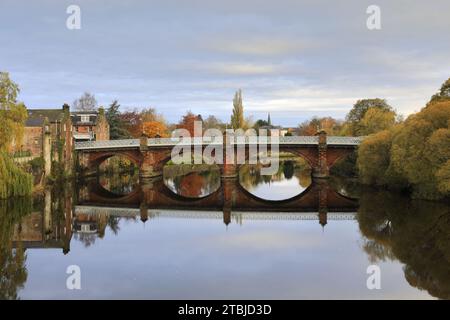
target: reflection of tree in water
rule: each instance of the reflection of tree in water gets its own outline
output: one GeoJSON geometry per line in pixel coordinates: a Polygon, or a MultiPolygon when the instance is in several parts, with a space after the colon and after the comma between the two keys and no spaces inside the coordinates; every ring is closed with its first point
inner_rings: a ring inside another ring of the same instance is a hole
{"type": "Polygon", "coordinates": [[[101,213],[102,214],[90,215],[80,214],[75,217],[77,223],[81,223],[88,224],[95,226],[94,229],[88,232],[84,231],[74,233],[74,239],[83,243],[86,248],[96,243],[97,238],[104,238],[107,225],[114,231],[111,227],[111,224],[118,232],[118,221],[114,222],[115,218],[111,218],[109,214],[101,213]]]}
{"type": "Polygon", "coordinates": [[[74,236],[75,240],[77,240],[83,243],[85,247],[88,247],[94,244],[98,236],[97,234],[91,233],[75,233],[74,236]]]}
{"type": "Polygon", "coordinates": [[[99,177],[99,182],[101,186],[115,194],[126,194],[132,192],[139,182],[138,173],[136,172],[132,173],[126,172],[128,173],[120,173],[104,174],[99,177]]]}
{"type": "Polygon", "coordinates": [[[174,189],[173,191],[178,194],[187,197],[198,198],[212,193],[220,187],[220,171],[217,166],[199,165],[200,166],[182,165],[173,165],[164,169],[164,176],[166,184],[170,187],[171,183],[174,189]]]}
{"type": "Polygon", "coordinates": [[[294,163],[293,161],[286,161],[284,162],[283,163],[283,171],[284,177],[288,180],[292,179],[292,178],[294,175],[295,170],[294,163]]]}
{"type": "Polygon", "coordinates": [[[404,270],[406,279],[410,285],[428,291],[432,296],[450,300],[450,207],[443,203],[420,201],[400,198],[395,195],[385,192],[363,193],[360,200],[360,208],[358,214],[358,219],[361,232],[367,238],[362,246],[373,262],[389,259],[396,259],[405,264],[404,270]]]}
{"type": "Polygon", "coordinates": [[[27,271],[25,265],[26,258],[25,251],[19,242],[16,248],[13,247],[14,226],[18,224],[23,217],[31,212],[32,208],[32,200],[29,198],[20,198],[12,200],[0,202],[0,299],[18,299],[17,291],[22,288],[27,279],[27,271]]]}
{"type": "Polygon", "coordinates": [[[295,176],[298,180],[300,185],[305,188],[310,185],[311,181],[310,171],[304,168],[302,161],[284,160],[280,160],[277,172],[272,175],[263,175],[261,172],[263,165],[259,163],[252,165],[244,165],[240,168],[239,177],[241,185],[245,188],[249,190],[258,185],[263,184],[269,184],[276,181],[289,180],[295,176]]]}
{"type": "Polygon", "coordinates": [[[117,235],[120,230],[119,224],[120,220],[120,218],[118,217],[110,216],[109,215],[107,224],[110,229],[114,234],[115,235],[117,235]]]}

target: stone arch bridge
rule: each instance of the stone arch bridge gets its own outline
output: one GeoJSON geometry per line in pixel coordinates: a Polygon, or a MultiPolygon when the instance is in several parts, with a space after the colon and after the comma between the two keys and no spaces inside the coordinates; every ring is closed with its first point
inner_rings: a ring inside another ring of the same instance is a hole
{"type": "Polygon", "coordinates": [[[313,173],[313,177],[324,178],[328,177],[330,168],[335,164],[337,160],[353,152],[362,141],[363,137],[348,137],[328,136],[323,130],[315,136],[296,136],[272,138],[268,137],[257,138],[253,140],[247,136],[242,139],[238,137],[229,137],[209,140],[205,138],[185,138],[181,139],[169,138],[149,138],[118,140],[81,142],[74,144],[78,163],[82,176],[94,173],[102,162],[113,156],[125,156],[135,163],[139,168],[140,178],[154,178],[162,175],[164,166],[171,158],[172,149],[177,146],[189,150],[193,154],[200,151],[203,155],[206,148],[214,149],[212,153],[214,157],[215,148],[222,148],[223,159],[219,165],[222,177],[233,177],[237,175],[240,163],[236,157],[229,157],[230,154],[236,155],[238,150],[243,151],[247,160],[255,150],[260,151],[263,146],[268,151],[276,149],[281,152],[288,152],[303,157],[311,166],[313,173]]]}

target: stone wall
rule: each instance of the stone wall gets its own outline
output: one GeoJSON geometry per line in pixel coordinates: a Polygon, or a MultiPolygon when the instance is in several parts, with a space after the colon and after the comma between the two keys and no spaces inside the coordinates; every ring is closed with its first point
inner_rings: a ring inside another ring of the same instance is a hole
{"type": "MultiPolygon", "coordinates": [[[[40,157],[42,154],[42,140],[43,128],[41,127],[25,127],[24,129],[24,133],[22,143],[23,144],[19,147],[17,149],[25,151],[29,150],[31,152],[31,156],[36,157],[40,157]]],[[[14,150],[17,151],[19,150],[14,150]]]]}
{"type": "Polygon", "coordinates": [[[99,115],[98,113],[97,123],[94,129],[95,131],[96,136],[96,140],[110,140],[109,131],[109,125],[106,118],[103,110],[99,108],[99,115]]]}

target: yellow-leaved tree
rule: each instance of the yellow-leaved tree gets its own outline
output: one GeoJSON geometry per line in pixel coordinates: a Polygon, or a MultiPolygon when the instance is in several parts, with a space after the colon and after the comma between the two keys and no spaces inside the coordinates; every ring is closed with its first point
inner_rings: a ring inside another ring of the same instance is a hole
{"type": "Polygon", "coordinates": [[[402,124],[396,125],[387,130],[374,135],[364,140],[358,149],[358,165],[361,181],[366,184],[383,185],[410,189],[413,197],[433,200],[450,197],[450,97],[446,98],[444,94],[430,102],[419,112],[408,117],[402,124]]]}
{"type": "Polygon", "coordinates": [[[11,80],[8,73],[4,72],[0,72],[0,199],[16,196],[23,196],[31,193],[32,189],[32,176],[24,171],[15,164],[9,153],[13,144],[20,144],[24,128],[24,124],[27,117],[26,109],[23,103],[17,101],[17,96],[19,92],[19,86],[11,80]]]}
{"type": "Polygon", "coordinates": [[[169,136],[167,132],[168,131],[166,126],[165,123],[158,121],[148,121],[143,123],[143,132],[147,137],[154,138],[160,138],[167,137],[169,136]]]}

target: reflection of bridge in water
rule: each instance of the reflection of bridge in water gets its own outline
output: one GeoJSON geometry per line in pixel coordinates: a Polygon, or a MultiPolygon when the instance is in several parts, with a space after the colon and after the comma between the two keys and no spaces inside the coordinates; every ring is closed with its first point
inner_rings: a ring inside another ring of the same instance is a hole
{"type": "Polygon", "coordinates": [[[315,181],[302,193],[290,199],[275,201],[261,199],[250,193],[241,186],[237,179],[223,179],[219,189],[207,196],[200,198],[187,198],[176,194],[165,186],[161,178],[136,187],[133,191],[125,195],[117,195],[105,189],[97,182],[93,181],[80,190],[79,204],[75,208],[74,213],[86,216],[106,215],[120,217],[139,217],[144,221],[156,218],[217,219],[222,219],[227,226],[231,221],[260,220],[318,220],[324,226],[328,220],[354,220],[358,206],[357,200],[339,194],[325,181],[315,181]]]}
{"type": "Polygon", "coordinates": [[[94,243],[96,238],[102,238],[105,234],[106,227],[119,218],[147,221],[162,219],[210,219],[221,220],[227,225],[232,221],[241,225],[244,221],[265,220],[269,221],[280,220],[318,220],[323,227],[330,220],[355,220],[358,205],[357,201],[339,194],[325,181],[316,181],[300,195],[281,201],[270,201],[258,198],[244,189],[236,179],[222,179],[221,187],[210,195],[196,199],[179,196],[165,186],[161,178],[150,182],[145,182],[126,195],[117,195],[103,188],[96,180],[80,188],[78,205],[73,206],[71,197],[69,192],[57,196],[46,190],[42,208],[38,208],[25,217],[15,226],[12,246],[28,249],[61,248],[64,254],[70,252],[70,243],[73,236],[88,245],[94,243]]]}

